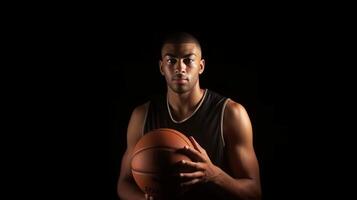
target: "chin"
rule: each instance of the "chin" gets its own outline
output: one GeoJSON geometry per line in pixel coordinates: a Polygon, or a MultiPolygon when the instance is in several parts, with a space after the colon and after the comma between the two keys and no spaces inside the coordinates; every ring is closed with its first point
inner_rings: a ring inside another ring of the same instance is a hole
{"type": "Polygon", "coordinates": [[[170,87],[173,91],[180,94],[188,92],[190,89],[187,87],[181,87],[173,86],[175,87],[170,87]]]}

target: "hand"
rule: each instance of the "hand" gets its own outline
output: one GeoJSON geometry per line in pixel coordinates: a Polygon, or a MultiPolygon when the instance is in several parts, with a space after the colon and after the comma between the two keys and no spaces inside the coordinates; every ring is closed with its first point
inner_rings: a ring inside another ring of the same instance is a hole
{"type": "Polygon", "coordinates": [[[186,154],[193,161],[182,160],[180,164],[185,167],[188,167],[192,169],[192,171],[188,173],[180,173],[179,175],[182,181],[180,186],[184,188],[191,186],[198,183],[202,183],[214,181],[217,176],[221,174],[222,170],[218,167],[213,164],[210,159],[206,152],[195,140],[192,136],[189,138],[195,148],[194,149],[186,146],[182,149],[182,153],[186,154]]]}

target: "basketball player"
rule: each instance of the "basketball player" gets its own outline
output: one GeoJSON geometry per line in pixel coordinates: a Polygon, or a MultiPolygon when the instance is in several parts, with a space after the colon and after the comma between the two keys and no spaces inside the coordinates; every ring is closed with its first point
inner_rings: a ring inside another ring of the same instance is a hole
{"type": "Polygon", "coordinates": [[[121,199],[153,199],[141,191],[136,185],[131,174],[130,159],[134,146],[143,134],[151,130],[159,128],[170,128],[175,129],[185,134],[189,137],[195,148],[185,148],[181,150],[194,161],[183,160],[180,164],[190,166],[194,171],[190,173],[182,173],[178,175],[182,180],[181,187],[188,192],[183,194],[182,199],[244,199],[255,200],[261,198],[261,192],[259,168],[255,152],[253,147],[252,128],[249,117],[243,106],[210,90],[200,88],[199,77],[205,70],[205,61],[202,57],[201,47],[196,38],[186,33],[177,33],[168,37],[164,42],[161,49],[160,72],[165,77],[167,84],[167,94],[153,99],[149,102],[136,108],[133,112],[128,126],[127,139],[127,149],[123,157],[118,185],[118,193],[121,199]]]}

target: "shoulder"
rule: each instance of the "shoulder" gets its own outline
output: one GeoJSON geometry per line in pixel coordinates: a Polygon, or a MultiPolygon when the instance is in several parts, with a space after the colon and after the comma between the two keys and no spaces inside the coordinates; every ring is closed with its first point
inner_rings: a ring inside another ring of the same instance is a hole
{"type": "Polygon", "coordinates": [[[127,126],[127,141],[128,147],[129,149],[133,147],[140,138],[142,136],[143,128],[142,128],[146,117],[146,113],[148,109],[149,103],[150,102],[147,102],[143,104],[137,106],[132,110],[128,125],[127,126]]]}
{"type": "Polygon", "coordinates": [[[137,106],[133,111],[131,115],[128,127],[127,133],[128,145],[132,145],[135,144],[138,139],[143,135],[145,119],[146,119],[146,116],[150,102],[147,102],[147,103],[137,106]]]}
{"type": "Polygon", "coordinates": [[[244,106],[230,99],[229,99],[226,106],[224,114],[223,128],[224,130],[223,132],[226,139],[226,141],[243,141],[243,138],[250,138],[252,134],[252,128],[250,119],[248,114],[244,106]]]}
{"type": "Polygon", "coordinates": [[[136,107],[134,109],[132,113],[132,117],[143,117],[143,115],[145,115],[147,111],[150,104],[150,101],[147,102],[136,107]]]}
{"type": "Polygon", "coordinates": [[[246,110],[243,105],[234,101],[228,98],[225,110],[225,118],[230,119],[230,118],[237,119],[243,117],[247,114],[246,110]]]}

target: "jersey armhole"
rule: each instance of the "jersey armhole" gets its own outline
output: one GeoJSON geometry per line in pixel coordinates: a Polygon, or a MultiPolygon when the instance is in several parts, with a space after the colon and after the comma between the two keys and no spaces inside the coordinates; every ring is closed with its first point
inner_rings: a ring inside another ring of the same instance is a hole
{"type": "Polygon", "coordinates": [[[148,112],[150,104],[150,101],[148,101],[148,102],[144,104],[145,109],[145,113],[143,123],[141,134],[142,137],[144,134],[146,124],[148,112]]]}
{"type": "Polygon", "coordinates": [[[223,126],[224,128],[223,122],[224,124],[224,115],[225,109],[227,104],[230,99],[228,97],[223,104],[223,105],[221,113],[221,121],[220,125],[221,133],[221,138],[223,143],[223,147],[225,147],[225,146],[224,132],[223,134],[224,130],[223,126]]]}

